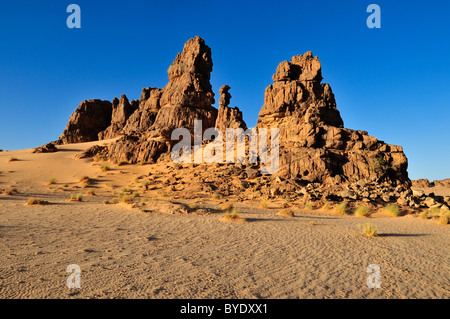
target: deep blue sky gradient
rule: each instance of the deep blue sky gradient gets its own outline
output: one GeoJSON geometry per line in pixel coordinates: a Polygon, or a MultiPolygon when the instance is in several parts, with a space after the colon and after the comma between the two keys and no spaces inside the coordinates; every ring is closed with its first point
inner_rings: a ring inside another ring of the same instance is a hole
{"type": "Polygon", "coordinates": [[[450,177],[449,109],[450,61],[450,0],[419,0],[275,1],[163,1],[39,0],[19,1],[2,1],[0,8],[0,148],[9,150],[35,147],[58,138],[72,113],[82,100],[95,98],[111,100],[125,93],[130,100],[139,98],[141,89],[148,86],[163,87],[167,84],[167,69],[188,39],[200,34],[212,49],[214,66],[211,81],[218,102],[218,90],[224,83],[231,86],[232,106],[239,105],[249,126],[254,126],[264,99],[264,92],[280,62],[310,50],[321,59],[324,79],[333,89],[346,127],[365,130],[387,143],[402,145],[409,160],[410,178],[442,179],[450,177]],[[379,4],[382,11],[382,29],[373,30],[366,27],[366,8],[371,3],[379,4]],[[82,12],[82,29],[68,29],[66,7],[72,3],[80,5],[82,12]]]}

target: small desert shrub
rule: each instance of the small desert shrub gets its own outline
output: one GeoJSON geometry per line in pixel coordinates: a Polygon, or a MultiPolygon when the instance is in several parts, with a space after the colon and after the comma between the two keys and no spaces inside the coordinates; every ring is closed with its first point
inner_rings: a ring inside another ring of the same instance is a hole
{"type": "Polygon", "coordinates": [[[423,213],[422,211],[419,215],[420,220],[421,219],[425,219],[425,220],[429,219],[429,213],[425,211],[423,213]]]}
{"type": "Polygon", "coordinates": [[[11,188],[9,188],[4,191],[4,194],[7,195],[15,195],[13,194],[18,193],[17,189],[13,187],[11,188]]]}
{"type": "Polygon", "coordinates": [[[132,196],[128,196],[126,195],[121,197],[121,202],[125,204],[133,204],[134,202],[134,198],[132,196]]]}
{"type": "Polygon", "coordinates": [[[119,202],[117,198],[114,198],[110,200],[109,203],[112,204],[117,204],[119,202]]]}
{"type": "Polygon", "coordinates": [[[370,217],[371,213],[371,212],[369,208],[365,206],[360,206],[355,210],[354,215],[358,217],[370,217]]]}
{"type": "Polygon", "coordinates": [[[50,178],[47,183],[49,185],[55,184],[56,182],[56,178],[50,178]]]}
{"type": "Polygon", "coordinates": [[[400,217],[401,215],[401,213],[397,205],[393,204],[389,205],[387,205],[384,209],[385,211],[394,217],[400,217]]]}
{"type": "Polygon", "coordinates": [[[79,183],[80,181],[81,183],[87,181],[91,179],[87,176],[83,176],[79,179],[79,183]]]}
{"type": "Polygon", "coordinates": [[[86,191],[86,196],[95,196],[96,195],[94,191],[95,190],[90,189],[86,191]]]}
{"type": "Polygon", "coordinates": [[[230,202],[225,202],[227,203],[223,203],[220,207],[221,210],[227,212],[227,211],[231,211],[234,207],[234,205],[230,202]]]}
{"type": "Polygon", "coordinates": [[[314,208],[310,203],[306,203],[308,204],[305,204],[304,208],[308,210],[314,210],[314,208]]]}
{"type": "Polygon", "coordinates": [[[82,176],[84,177],[81,177],[79,181],[85,188],[92,184],[92,180],[87,176],[82,176]]]}
{"type": "Polygon", "coordinates": [[[195,203],[190,203],[189,205],[189,209],[193,210],[197,208],[197,204],[195,203]]]}
{"type": "Polygon", "coordinates": [[[144,160],[140,161],[137,165],[141,166],[146,165],[151,163],[147,161],[142,161],[144,160]]]}
{"type": "Polygon", "coordinates": [[[122,160],[118,162],[117,161],[117,166],[121,166],[126,165],[129,163],[126,161],[122,160]]]}
{"type": "Polygon", "coordinates": [[[81,193],[77,193],[79,194],[73,195],[73,193],[69,199],[69,201],[76,201],[81,202],[83,199],[83,194],[81,193]]]}
{"type": "Polygon", "coordinates": [[[346,203],[342,203],[338,205],[334,208],[337,213],[341,215],[346,215],[348,214],[347,209],[347,205],[346,203]]]}
{"type": "Polygon", "coordinates": [[[264,201],[261,201],[260,206],[261,209],[267,209],[269,208],[268,203],[266,200],[262,200],[264,201]]]}
{"type": "Polygon", "coordinates": [[[323,209],[327,210],[331,210],[333,207],[332,203],[330,201],[326,201],[322,207],[323,209]]]}
{"type": "Polygon", "coordinates": [[[362,226],[363,232],[363,234],[368,237],[377,237],[378,235],[378,231],[376,227],[370,224],[365,224],[362,226]]]}
{"type": "Polygon", "coordinates": [[[111,203],[107,200],[104,200],[103,203],[105,205],[107,205],[111,203]]]}
{"type": "Polygon", "coordinates": [[[237,212],[237,210],[238,209],[234,208],[230,211],[225,213],[224,215],[224,219],[225,221],[236,222],[244,222],[247,221],[243,218],[241,218],[237,212]]]}
{"type": "Polygon", "coordinates": [[[140,194],[137,192],[133,192],[132,196],[135,198],[140,197],[140,194]]]}
{"type": "Polygon", "coordinates": [[[214,193],[212,197],[214,199],[221,199],[223,197],[222,194],[218,193],[214,193]]]}
{"type": "Polygon", "coordinates": [[[278,215],[288,217],[293,217],[295,216],[293,212],[291,210],[287,209],[283,209],[281,210],[276,214],[278,215]]]}
{"type": "Polygon", "coordinates": [[[9,157],[11,158],[7,161],[10,162],[18,161],[18,158],[14,157],[9,157]]]}
{"type": "Polygon", "coordinates": [[[43,205],[47,204],[47,202],[40,199],[30,197],[29,199],[28,197],[27,205],[30,206],[43,205]]]}
{"type": "Polygon", "coordinates": [[[443,215],[443,211],[438,207],[436,207],[429,210],[429,215],[432,217],[438,217],[442,215],[443,215]]]}
{"type": "Polygon", "coordinates": [[[70,185],[67,184],[63,184],[63,187],[66,188],[70,185]]]}
{"type": "Polygon", "coordinates": [[[109,171],[110,169],[109,165],[108,165],[104,164],[106,165],[101,165],[100,168],[101,170],[105,172],[105,171],[109,171]]]}
{"type": "Polygon", "coordinates": [[[438,223],[442,225],[448,225],[450,222],[450,218],[449,214],[442,214],[439,218],[438,223]]]}

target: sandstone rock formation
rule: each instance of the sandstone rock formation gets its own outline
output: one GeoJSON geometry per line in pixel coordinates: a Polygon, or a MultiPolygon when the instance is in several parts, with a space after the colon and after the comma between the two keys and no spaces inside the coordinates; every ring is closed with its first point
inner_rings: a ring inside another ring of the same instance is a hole
{"type": "Polygon", "coordinates": [[[122,95],[119,100],[116,98],[113,99],[112,106],[112,113],[111,124],[106,130],[99,133],[97,138],[100,140],[113,138],[121,134],[130,116],[135,112],[138,107],[138,101],[133,101],[130,103],[126,95],[122,95]]]}
{"type": "Polygon", "coordinates": [[[42,146],[37,147],[31,152],[34,153],[50,153],[57,152],[58,150],[56,146],[52,143],[48,143],[42,146]]]}
{"type": "Polygon", "coordinates": [[[112,112],[112,105],[110,101],[94,100],[85,100],[80,105],[70,117],[66,128],[60,137],[57,143],[61,144],[80,143],[94,141],[98,140],[98,134],[106,129],[111,124],[112,112]]]}
{"type": "MultiPolygon", "coordinates": [[[[312,191],[306,190],[301,194],[320,198],[335,195],[337,188],[323,188],[317,185],[337,185],[344,191],[339,198],[363,198],[370,201],[370,191],[380,192],[377,198],[384,196],[386,200],[402,197],[414,205],[407,190],[411,184],[407,172],[407,159],[401,147],[387,144],[363,131],[346,129],[337,107],[334,95],[329,84],[323,83],[321,63],[310,51],[303,55],[294,56],[291,60],[280,63],[273,77],[274,83],[266,89],[264,104],[259,114],[257,128],[280,128],[280,167],[276,174],[255,186],[256,191],[274,195],[297,191],[300,186],[316,184],[312,191]],[[400,187],[389,197],[385,188],[378,188],[377,185],[390,185],[400,187]],[[268,184],[279,183],[275,188],[268,184]]],[[[227,128],[247,128],[239,109],[229,107],[231,96],[227,84],[220,89],[219,110],[213,108],[214,96],[210,82],[210,75],[213,66],[210,49],[199,36],[188,40],[168,70],[168,84],[162,89],[150,87],[142,90],[140,100],[129,103],[125,96],[111,103],[104,101],[84,101],[72,116],[66,129],[60,139],[61,143],[83,142],[123,135],[106,149],[93,149],[86,156],[100,152],[103,157],[106,153],[113,162],[126,161],[130,163],[153,162],[167,159],[166,154],[177,141],[171,139],[171,132],[177,128],[188,128],[193,134],[194,120],[202,120],[204,130],[213,126],[223,131],[227,128]]],[[[250,185],[253,179],[262,178],[257,174],[259,165],[237,166],[231,174],[250,181],[244,181],[250,185]]],[[[223,184],[218,176],[214,183],[223,184]]]]}
{"type": "Polygon", "coordinates": [[[227,128],[241,128],[245,131],[247,129],[247,125],[243,119],[243,115],[238,107],[231,108],[229,106],[231,95],[229,92],[230,88],[228,85],[225,85],[220,88],[219,92],[220,94],[218,115],[216,120],[215,127],[225,134],[227,128]]]}
{"type": "Polygon", "coordinates": [[[143,89],[140,97],[138,109],[132,114],[123,129],[123,133],[128,134],[147,131],[153,124],[160,108],[159,102],[162,91],[161,89],[148,87],[143,89]]]}
{"type": "Polygon", "coordinates": [[[367,132],[343,128],[343,121],[337,108],[334,95],[329,84],[322,84],[321,64],[317,57],[313,57],[312,52],[308,52],[303,55],[294,56],[290,62],[286,61],[280,63],[273,78],[274,84],[269,86],[265,92],[265,101],[259,115],[257,128],[280,128],[280,169],[277,176],[288,178],[297,178],[309,182],[325,182],[335,184],[346,182],[356,182],[360,180],[373,181],[387,181],[393,184],[410,184],[407,172],[407,159],[400,146],[389,145],[373,137],[369,136],[367,132]]]}
{"type": "Polygon", "coordinates": [[[214,127],[217,116],[217,109],[211,106],[215,102],[210,81],[210,74],[213,65],[211,57],[211,50],[199,36],[187,41],[182,52],[178,55],[168,70],[169,83],[161,90],[152,88],[144,89],[141,96],[139,108],[130,118],[124,129],[127,134],[111,146],[110,156],[113,161],[127,161],[131,163],[156,161],[162,153],[168,151],[175,142],[171,140],[171,132],[177,128],[187,128],[193,133],[195,120],[201,120],[203,129],[214,127]]]}

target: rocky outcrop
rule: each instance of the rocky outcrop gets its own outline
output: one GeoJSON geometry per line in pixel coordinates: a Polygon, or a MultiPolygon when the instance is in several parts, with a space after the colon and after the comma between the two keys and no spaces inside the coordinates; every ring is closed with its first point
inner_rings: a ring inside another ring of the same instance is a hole
{"type": "MultiPolygon", "coordinates": [[[[407,171],[408,161],[401,147],[387,144],[363,131],[344,128],[344,123],[337,108],[335,97],[329,84],[322,82],[322,67],[318,58],[309,51],[303,55],[294,56],[291,60],[280,63],[273,77],[273,83],[265,91],[264,104],[259,114],[257,128],[279,128],[280,152],[279,170],[272,178],[291,182],[284,191],[292,191],[292,185],[302,185],[312,183],[327,185],[351,185],[358,182],[400,186],[404,190],[411,186],[407,171]]],[[[220,89],[219,111],[212,106],[215,101],[209,77],[213,66],[210,49],[199,36],[188,40],[168,70],[168,84],[162,89],[150,87],[142,90],[140,100],[129,103],[125,96],[114,100],[112,105],[106,101],[84,101],[72,116],[66,129],[60,139],[61,143],[84,142],[113,137],[124,135],[108,147],[108,157],[114,161],[127,161],[131,163],[158,161],[163,153],[168,152],[177,141],[171,139],[171,132],[177,128],[187,128],[193,133],[195,120],[202,120],[203,130],[214,126],[224,132],[228,128],[247,128],[240,109],[229,107],[231,96],[227,84],[220,89]]],[[[242,172],[243,176],[249,176],[248,172],[242,172]]],[[[269,190],[270,194],[280,192],[269,190]]]]}
{"type": "Polygon", "coordinates": [[[129,119],[124,129],[126,135],[115,142],[110,148],[110,156],[113,161],[127,161],[131,163],[156,161],[163,152],[167,152],[176,141],[171,140],[171,132],[177,128],[187,128],[193,133],[195,120],[201,120],[203,129],[214,127],[217,116],[217,109],[211,106],[215,102],[210,79],[210,74],[213,65],[211,55],[211,50],[200,37],[195,37],[185,43],[182,53],[178,54],[173,63],[168,70],[169,83],[161,90],[153,88],[143,89],[138,110],[129,119]]]}
{"type": "Polygon", "coordinates": [[[100,140],[106,139],[110,139],[122,134],[127,121],[133,113],[137,110],[138,106],[138,101],[133,101],[130,103],[126,95],[122,95],[119,100],[116,98],[113,99],[112,106],[112,113],[111,124],[106,130],[99,133],[97,138],[100,140]]]}
{"type": "Polygon", "coordinates": [[[394,184],[410,184],[407,172],[407,159],[400,146],[388,145],[374,137],[369,136],[367,132],[343,128],[343,121],[337,108],[334,95],[329,84],[322,84],[322,74],[320,62],[317,57],[313,57],[312,51],[305,54],[293,57],[290,62],[286,61],[280,63],[273,78],[274,83],[266,89],[264,105],[260,111],[257,128],[279,128],[280,144],[280,169],[276,176],[288,178],[298,178],[310,182],[324,182],[334,184],[363,180],[380,182],[384,181],[394,184]]]}
{"type": "Polygon", "coordinates": [[[231,94],[229,93],[230,87],[227,85],[225,85],[220,88],[219,92],[220,94],[218,115],[216,120],[215,127],[225,134],[227,128],[241,128],[246,131],[247,125],[243,119],[243,115],[238,107],[228,107],[231,99],[231,94]]]}
{"type": "Polygon", "coordinates": [[[48,143],[42,146],[37,147],[31,152],[34,153],[50,153],[57,152],[58,150],[56,146],[52,143],[48,143]]]}
{"type": "Polygon", "coordinates": [[[153,124],[159,111],[160,107],[159,101],[161,96],[162,91],[161,89],[149,87],[142,90],[141,96],[139,102],[139,107],[130,117],[123,129],[123,133],[127,134],[131,134],[136,133],[147,131],[153,124]]]}
{"type": "Polygon", "coordinates": [[[60,137],[57,143],[61,144],[80,143],[94,141],[98,140],[98,134],[108,128],[111,124],[112,112],[112,105],[110,101],[94,100],[85,100],[80,105],[70,117],[66,128],[60,137]]]}

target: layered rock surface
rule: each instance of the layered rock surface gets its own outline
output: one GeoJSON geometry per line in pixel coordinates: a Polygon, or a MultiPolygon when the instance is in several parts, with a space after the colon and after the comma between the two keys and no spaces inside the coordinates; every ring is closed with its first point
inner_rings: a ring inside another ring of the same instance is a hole
{"type": "Polygon", "coordinates": [[[130,103],[126,95],[122,95],[119,100],[116,98],[113,99],[112,106],[112,113],[111,124],[106,130],[99,133],[97,138],[100,140],[106,139],[110,139],[122,134],[124,128],[130,116],[136,111],[138,107],[138,101],[133,101],[130,103]]]}
{"type": "Polygon", "coordinates": [[[127,161],[131,163],[156,161],[162,153],[168,151],[176,141],[171,140],[171,132],[177,128],[188,128],[193,135],[195,120],[201,120],[203,129],[214,127],[217,116],[217,109],[211,106],[215,102],[210,79],[210,75],[213,65],[211,55],[211,50],[200,37],[195,37],[185,44],[182,53],[178,54],[173,63],[168,70],[169,83],[161,90],[153,88],[143,89],[138,110],[130,118],[124,129],[125,136],[112,145],[110,151],[110,157],[115,161],[127,161]]]}
{"type": "Polygon", "coordinates": [[[303,55],[294,56],[290,62],[286,61],[280,63],[273,78],[274,83],[265,90],[265,101],[259,115],[257,128],[279,128],[280,142],[280,169],[277,175],[287,178],[297,178],[309,182],[325,182],[335,184],[346,182],[355,182],[360,180],[371,181],[386,181],[393,184],[406,184],[410,183],[407,172],[407,159],[400,146],[388,145],[374,137],[369,136],[367,132],[343,128],[343,121],[337,108],[334,95],[329,84],[322,84],[322,74],[320,60],[313,56],[311,51],[303,55]]]}
{"type": "Polygon", "coordinates": [[[111,125],[112,113],[112,105],[110,101],[94,100],[84,100],[70,117],[67,125],[64,131],[60,137],[57,143],[61,144],[80,143],[94,141],[98,140],[98,134],[106,129],[111,125]]]}
{"type": "MultiPolygon", "coordinates": [[[[335,185],[361,181],[378,183],[382,182],[409,187],[410,183],[407,172],[407,159],[401,147],[387,144],[363,131],[346,129],[336,105],[335,97],[329,84],[323,83],[321,63],[310,51],[302,55],[294,56],[291,60],[280,63],[273,77],[274,83],[265,90],[264,104],[259,114],[257,128],[278,128],[280,132],[280,168],[273,177],[291,181],[295,184],[316,183],[335,185]]],[[[133,163],[156,161],[178,141],[171,140],[171,132],[177,128],[187,128],[193,133],[195,120],[202,120],[203,130],[214,126],[224,132],[228,128],[247,128],[240,109],[229,107],[231,96],[227,84],[220,89],[219,111],[212,106],[215,101],[209,77],[213,66],[210,49],[200,37],[195,37],[187,42],[168,70],[168,84],[162,89],[150,87],[142,90],[140,100],[131,102],[123,95],[120,100],[115,99],[112,104],[106,101],[84,101],[72,116],[66,129],[60,139],[60,143],[75,143],[120,136],[118,140],[109,146],[108,155],[111,160],[133,163]]]]}
{"type": "Polygon", "coordinates": [[[243,119],[243,115],[238,107],[229,107],[231,96],[229,92],[230,88],[228,85],[225,85],[220,88],[219,93],[220,93],[219,106],[218,114],[215,126],[218,129],[224,134],[225,134],[227,128],[242,128],[243,130],[247,130],[247,125],[243,119]]]}

